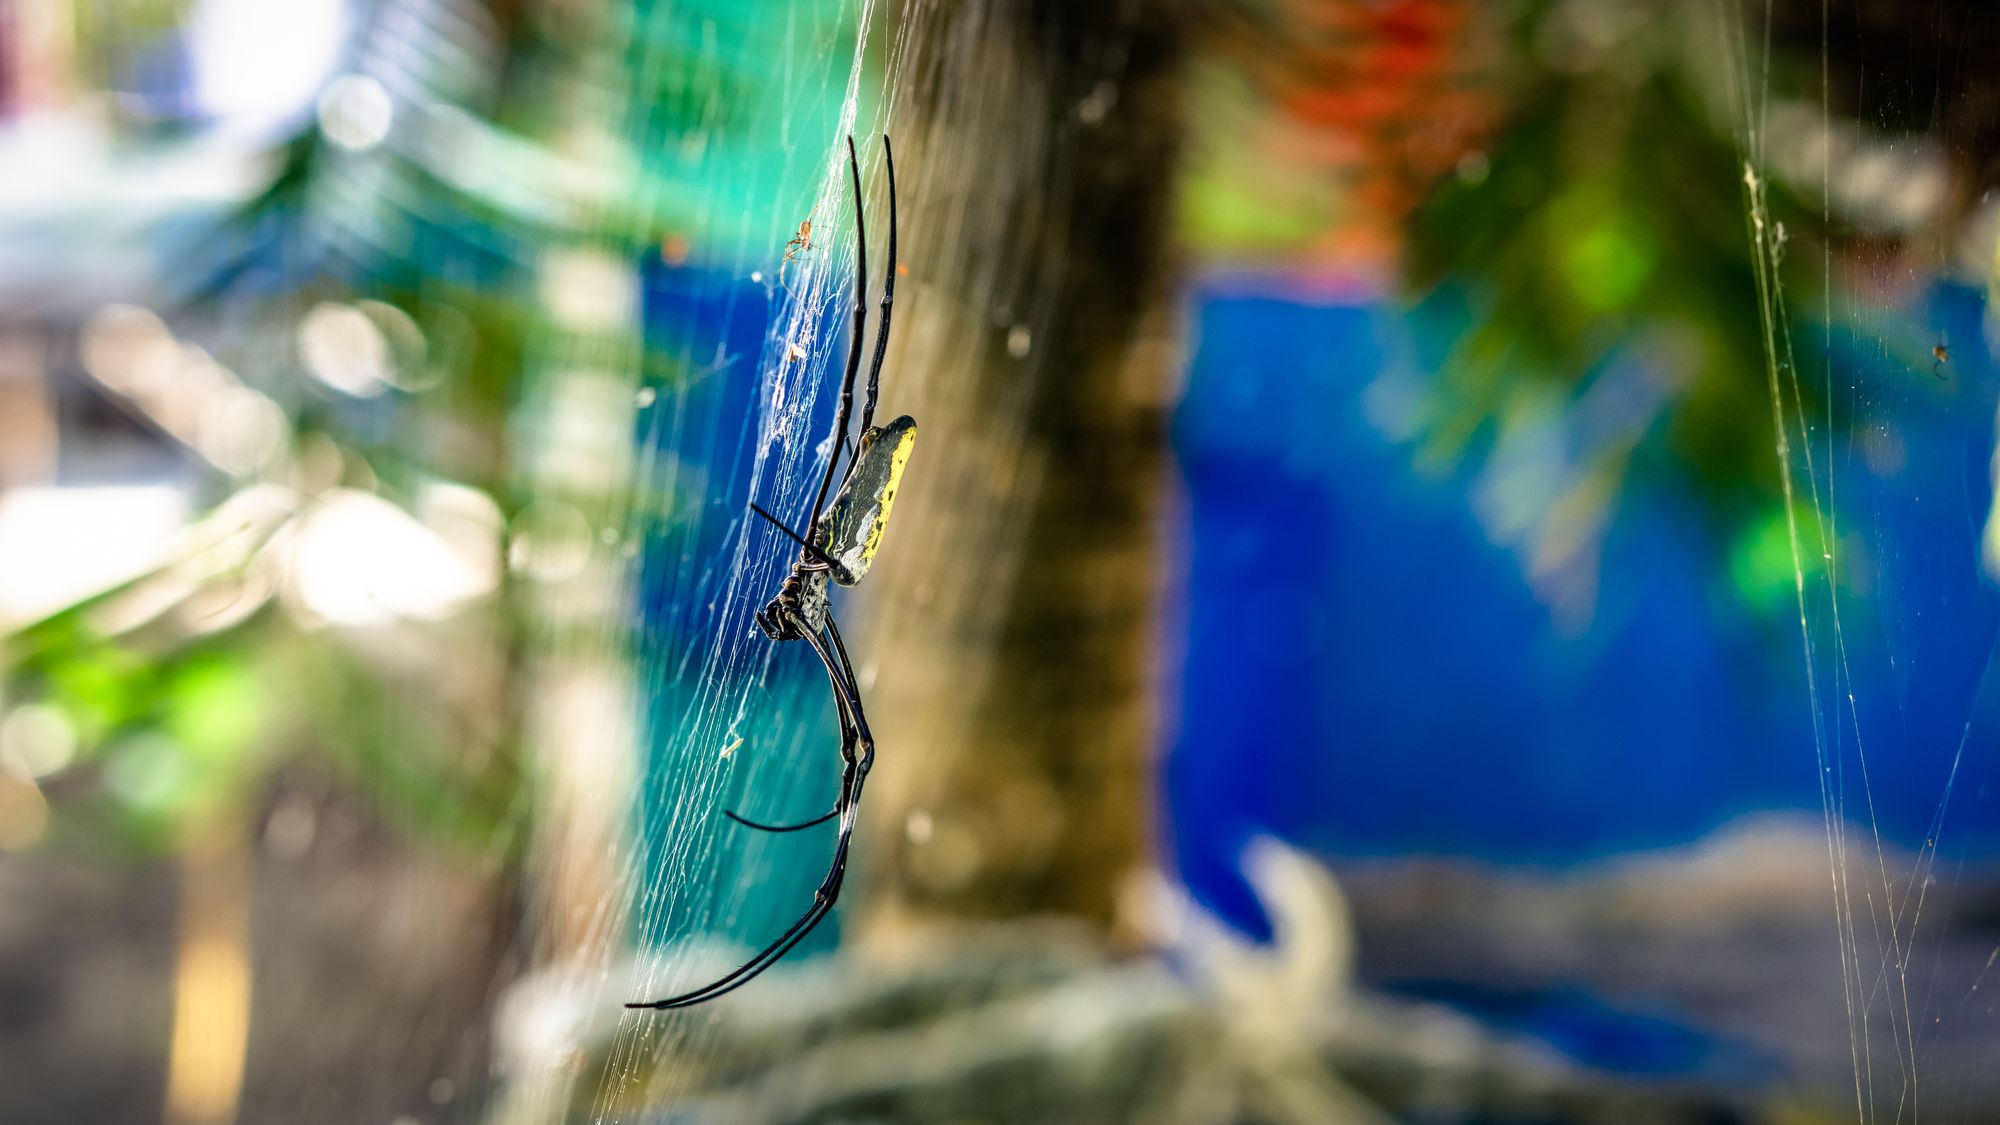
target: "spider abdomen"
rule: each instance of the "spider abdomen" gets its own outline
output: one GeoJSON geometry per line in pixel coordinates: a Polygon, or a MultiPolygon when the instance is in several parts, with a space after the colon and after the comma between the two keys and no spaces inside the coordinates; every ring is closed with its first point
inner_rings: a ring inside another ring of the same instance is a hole
{"type": "Polygon", "coordinates": [[[862,434],[850,471],[834,501],[828,521],[830,534],[827,554],[843,569],[834,572],[835,581],[844,586],[855,586],[868,570],[880,545],[902,475],[914,445],[916,424],[907,414],[879,427],[871,427],[862,434]]]}

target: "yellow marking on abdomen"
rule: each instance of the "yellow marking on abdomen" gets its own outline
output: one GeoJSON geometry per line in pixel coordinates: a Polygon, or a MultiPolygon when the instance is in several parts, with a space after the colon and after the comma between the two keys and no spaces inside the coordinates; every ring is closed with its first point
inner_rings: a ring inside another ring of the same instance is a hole
{"type": "Polygon", "coordinates": [[[916,430],[913,423],[900,437],[896,449],[892,455],[887,481],[879,496],[879,510],[863,547],[862,558],[870,563],[878,550],[883,537],[900,481],[913,448],[916,430]]]}

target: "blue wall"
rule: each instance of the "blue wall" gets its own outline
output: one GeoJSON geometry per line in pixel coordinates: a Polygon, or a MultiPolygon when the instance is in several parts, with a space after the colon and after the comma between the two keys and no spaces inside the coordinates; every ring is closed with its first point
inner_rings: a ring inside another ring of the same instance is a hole
{"type": "MultiPolygon", "coordinates": [[[[1195,296],[1195,357],[1173,435],[1186,493],[1174,539],[1184,577],[1174,615],[1180,642],[1166,776],[1170,847],[1196,896],[1253,934],[1266,926],[1235,866],[1242,844],[1263,832],[1330,855],[1433,854],[1555,866],[1684,842],[1758,809],[1822,814],[1810,707],[1794,596],[1752,607],[1730,581],[1729,547],[1674,472],[1635,473],[1623,484],[1605,532],[1593,612],[1579,625],[1561,620],[1526,580],[1516,550],[1495,544],[1474,514],[1475,461],[1419,474],[1410,448],[1372,425],[1363,401],[1411,327],[1380,307],[1258,296],[1214,283],[1195,296]]],[[[1988,786],[2000,733],[2000,684],[1983,682],[2000,624],[1994,589],[1978,569],[1978,544],[1989,503],[1993,408],[1988,370],[1974,345],[1956,348],[1948,379],[1890,361],[1879,340],[1839,329],[1834,361],[1863,404],[1829,455],[1823,432],[1813,438],[1821,474],[1832,465],[1842,556],[1839,606],[1847,682],[1823,595],[1810,608],[1831,782],[1852,819],[1865,821],[1869,794],[1886,839],[1917,848],[1943,811],[1942,856],[2000,852],[2000,824],[1988,786]],[[1900,457],[1870,459],[1858,451],[1861,440],[1888,438],[1900,457]],[[1868,763],[1864,788],[1854,739],[1858,727],[1868,763]],[[1837,704],[1852,686],[1856,718],[1837,704]]],[[[1975,342],[1983,309],[1977,293],[1942,289],[1925,312],[1975,342]]]]}

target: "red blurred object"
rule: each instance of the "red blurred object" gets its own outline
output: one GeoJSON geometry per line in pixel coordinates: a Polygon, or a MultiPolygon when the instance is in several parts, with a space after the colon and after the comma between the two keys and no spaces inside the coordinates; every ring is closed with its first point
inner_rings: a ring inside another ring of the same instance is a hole
{"type": "Polygon", "coordinates": [[[1402,0],[1386,4],[1344,0],[1291,0],[1261,22],[1254,18],[1232,28],[1224,50],[1236,49],[1241,71],[1274,112],[1274,127],[1263,133],[1264,163],[1338,185],[1340,204],[1335,227],[1309,251],[1314,258],[1372,273],[1390,267],[1400,248],[1402,224],[1433,185],[1479,145],[1499,116],[1500,100],[1492,76],[1498,49],[1472,0],[1402,0]]]}

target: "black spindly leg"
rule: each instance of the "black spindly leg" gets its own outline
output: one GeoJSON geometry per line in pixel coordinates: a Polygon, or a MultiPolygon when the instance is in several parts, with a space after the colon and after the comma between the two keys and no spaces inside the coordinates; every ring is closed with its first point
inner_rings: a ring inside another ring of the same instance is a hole
{"type": "Polygon", "coordinates": [[[868,377],[861,421],[862,433],[866,433],[871,425],[876,405],[881,371],[884,363],[891,321],[893,295],[898,271],[896,190],[892,151],[888,135],[883,135],[885,165],[888,183],[889,229],[887,246],[888,264],[878,323],[876,341],[868,377]]]}
{"type": "Polygon", "coordinates": [[[803,830],[828,822],[839,815],[841,810],[836,808],[804,822],[788,825],[774,825],[752,820],[738,814],[731,810],[724,810],[724,815],[738,824],[756,830],[773,833],[785,833],[803,830]]]}
{"type": "Polygon", "coordinates": [[[858,696],[843,646],[829,616],[827,637],[809,629],[796,614],[787,614],[788,622],[807,639],[827,670],[842,728],[841,752],[844,764],[840,798],[831,815],[840,817],[840,831],[828,872],[814,895],[813,905],[778,938],[732,972],[700,988],[657,1001],[626,1003],[626,1008],[667,1010],[688,1007],[721,997],[758,977],[800,943],[834,907],[843,883],[861,791],[872,760],[872,743],[868,743],[867,727],[859,712],[858,696]],[[866,748],[857,753],[857,742],[866,748]]]}
{"type": "MultiPolygon", "coordinates": [[[[836,455],[850,422],[853,390],[860,366],[866,328],[866,234],[858,164],[851,135],[848,139],[851,181],[854,203],[857,234],[857,256],[854,317],[849,353],[842,381],[841,397],[833,431],[833,445],[836,455]]],[[[835,475],[838,457],[830,454],[814,503],[807,534],[808,538],[817,538],[824,507],[835,475]]]]}

